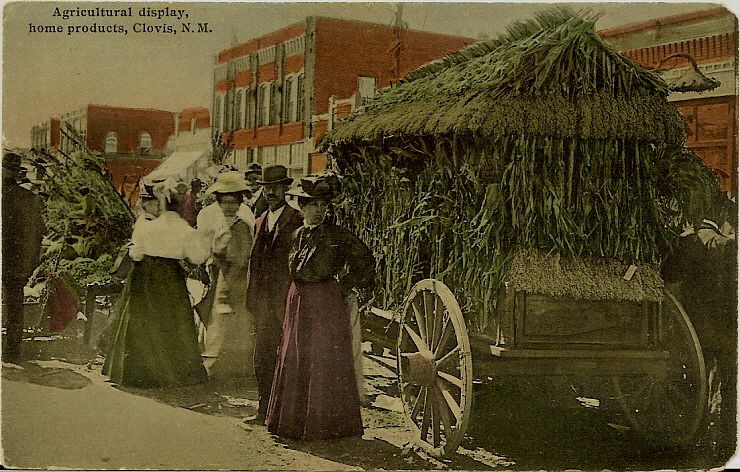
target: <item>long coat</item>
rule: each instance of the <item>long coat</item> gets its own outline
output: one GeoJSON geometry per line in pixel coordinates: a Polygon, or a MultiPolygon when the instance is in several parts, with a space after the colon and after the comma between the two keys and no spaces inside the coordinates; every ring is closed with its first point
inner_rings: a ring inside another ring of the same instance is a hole
{"type": "MultiPolygon", "coordinates": [[[[2,191],[3,206],[2,217],[2,280],[16,279],[23,286],[38,264],[41,251],[41,243],[45,229],[42,217],[43,207],[43,200],[39,196],[28,190],[21,187],[11,179],[3,179],[2,191]]],[[[287,255],[286,257],[286,272],[287,270],[287,255]]]]}
{"type": "Polygon", "coordinates": [[[288,260],[288,256],[291,249],[293,233],[302,225],[303,219],[298,211],[286,204],[272,231],[268,231],[266,211],[257,220],[255,226],[255,237],[250,258],[246,298],[247,307],[254,317],[254,370],[260,396],[259,413],[266,414],[267,407],[277,355],[277,351],[282,337],[282,327],[288,290],[291,282],[288,260]]]}

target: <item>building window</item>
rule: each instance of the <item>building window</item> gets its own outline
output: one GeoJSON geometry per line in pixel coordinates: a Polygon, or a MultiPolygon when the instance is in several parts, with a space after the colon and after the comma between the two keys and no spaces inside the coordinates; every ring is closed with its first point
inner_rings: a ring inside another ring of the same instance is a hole
{"type": "Polygon", "coordinates": [[[105,154],[113,154],[117,153],[117,138],[116,133],[111,131],[106,135],[105,142],[105,154]]]}
{"type": "Polygon", "coordinates": [[[293,79],[289,77],[290,78],[286,78],[284,90],[283,107],[283,122],[287,123],[295,120],[293,116],[294,109],[293,86],[293,79]]]}
{"type": "Polygon", "coordinates": [[[245,111],[244,109],[245,116],[245,128],[252,128],[254,124],[253,120],[254,110],[255,92],[251,89],[247,89],[245,95],[245,111]]]}
{"type": "Polygon", "coordinates": [[[277,82],[272,82],[270,88],[271,101],[270,112],[270,124],[275,124],[279,123],[280,119],[280,94],[279,87],[277,82]]]}
{"type": "Polygon", "coordinates": [[[213,116],[213,121],[212,128],[214,131],[219,131],[221,128],[220,117],[221,119],[221,97],[217,96],[215,100],[213,116]]]}
{"type": "Polygon", "coordinates": [[[235,109],[236,111],[235,128],[240,129],[244,127],[242,119],[243,109],[243,91],[239,90],[236,95],[235,109]]]}
{"type": "Polygon", "coordinates": [[[376,79],[373,77],[358,77],[358,94],[362,104],[364,105],[366,102],[368,100],[374,96],[376,92],[376,79]]]}
{"type": "Polygon", "coordinates": [[[139,149],[141,154],[147,154],[151,151],[152,147],[152,142],[150,134],[145,131],[139,134],[139,149]]]}
{"type": "Polygon", "coordinates": [[[305,101],[304,97],[305,93],[305,74],[299,75],[297,80],[296,109],[296,121],[304,121],[305,106],[304,105],[305,101]]]}
{"type": "Polygon", "coordinates": [[[258,126],[264,126],[268,124],[269,115],[270,107],[270,85],[266,83],[259,86],[259,101],[258,105],[259,107],[258,126]]]}
{"type": "Polygon", "coordinates": [[[233,108],[234,90],[227,92],[224,103],[224,112],[223,125],[222,130],[225,131],[233,129],[233,108]]]}

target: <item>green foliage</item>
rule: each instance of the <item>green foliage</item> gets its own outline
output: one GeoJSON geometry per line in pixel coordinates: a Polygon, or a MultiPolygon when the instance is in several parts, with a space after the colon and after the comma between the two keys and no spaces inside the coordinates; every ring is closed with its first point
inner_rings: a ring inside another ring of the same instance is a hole
{"type": "Polygon", "coordinates": [[[123,244],[130,238],[133,222],[131,210],[107,180],[103,172],[104,158],[85,152],[71,154],[68,159],[58,160],[48,155],[43,157],[47,164],[46,191],[48,195],[45,202],[44,219],[47,231],[46,236],[52,243],[44,255],[38,273],[65,276],[81,284],[107,279],[113,264],[113,259],[123,244]]]}
{"type": "Polygon", "coordinates": [[[620,140],[576,140],[520,135],[491,140],[459,141],[419,137],[391,138],[363,147],[337,147],[331,152],[346,181],[337,211],[340,221],[355,231],[375,252],[380,283],[375,290],[375,304],[396,308],[416,281],[430,276],[446,283],[455,293],[473,329],[484,330],[493,314],[512,256],[518,248],[533,249],[579,259],[610,260],[619,265],[658,263],[677,240],[678,222],[685,221],[690,212],[703,208],[706,215],[712,211],[701,202],[710,201],[718,186],[711,176],[690,181],[687,175],[703,168],[696,157],[668,146],[620,140]],[[683,168],[687,174],[665,172],[666,168],[683,168]]]}

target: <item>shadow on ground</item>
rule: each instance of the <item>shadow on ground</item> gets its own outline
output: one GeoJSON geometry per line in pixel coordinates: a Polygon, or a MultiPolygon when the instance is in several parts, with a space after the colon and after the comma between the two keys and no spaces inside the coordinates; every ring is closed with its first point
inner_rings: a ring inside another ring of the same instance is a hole
{"type": "Polygon", "coordinates": [[[550,470],[578,469],[589,470],[610,469],[614,470],[705,469],[719,465],[707,445],[681,448],[660,443],[656,438],[647,438],[624,426],[626,422],[612,406],[604,402],[598,407],[585,407],[577,402],[564,400],[545,388],[541,392],[497,385],[477,389],[469,428],[464,447],[484,449],[508,458],[513,462],[512,469],[523,470],[545,469],[550,470]]]}
{"type": "Polygon", "coordinates": [[[5,380],[30,383],[63,389],[70,390],[84,388],[92,383],[90,379],[80,374],[68,369],[51,367],[43,367],[31,362],[24,362],[15,367],[4,367],[2,371],[2,378],[5,380]]]}

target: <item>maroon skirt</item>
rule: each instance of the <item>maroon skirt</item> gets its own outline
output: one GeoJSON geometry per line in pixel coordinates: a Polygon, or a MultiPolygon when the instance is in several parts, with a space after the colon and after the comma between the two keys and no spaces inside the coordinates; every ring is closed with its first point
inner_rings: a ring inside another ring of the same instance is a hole
{"type": "Polygon", "coordinates": [[[363,435],[363,430],[358,389],[354,372],[350,319],[348,307],[335,280],[315,283],[293,282],[288,293],[282,340],[278,354],[266,422],[269,431],[281,437],[303,440],[324,439],[363,435]]]}

